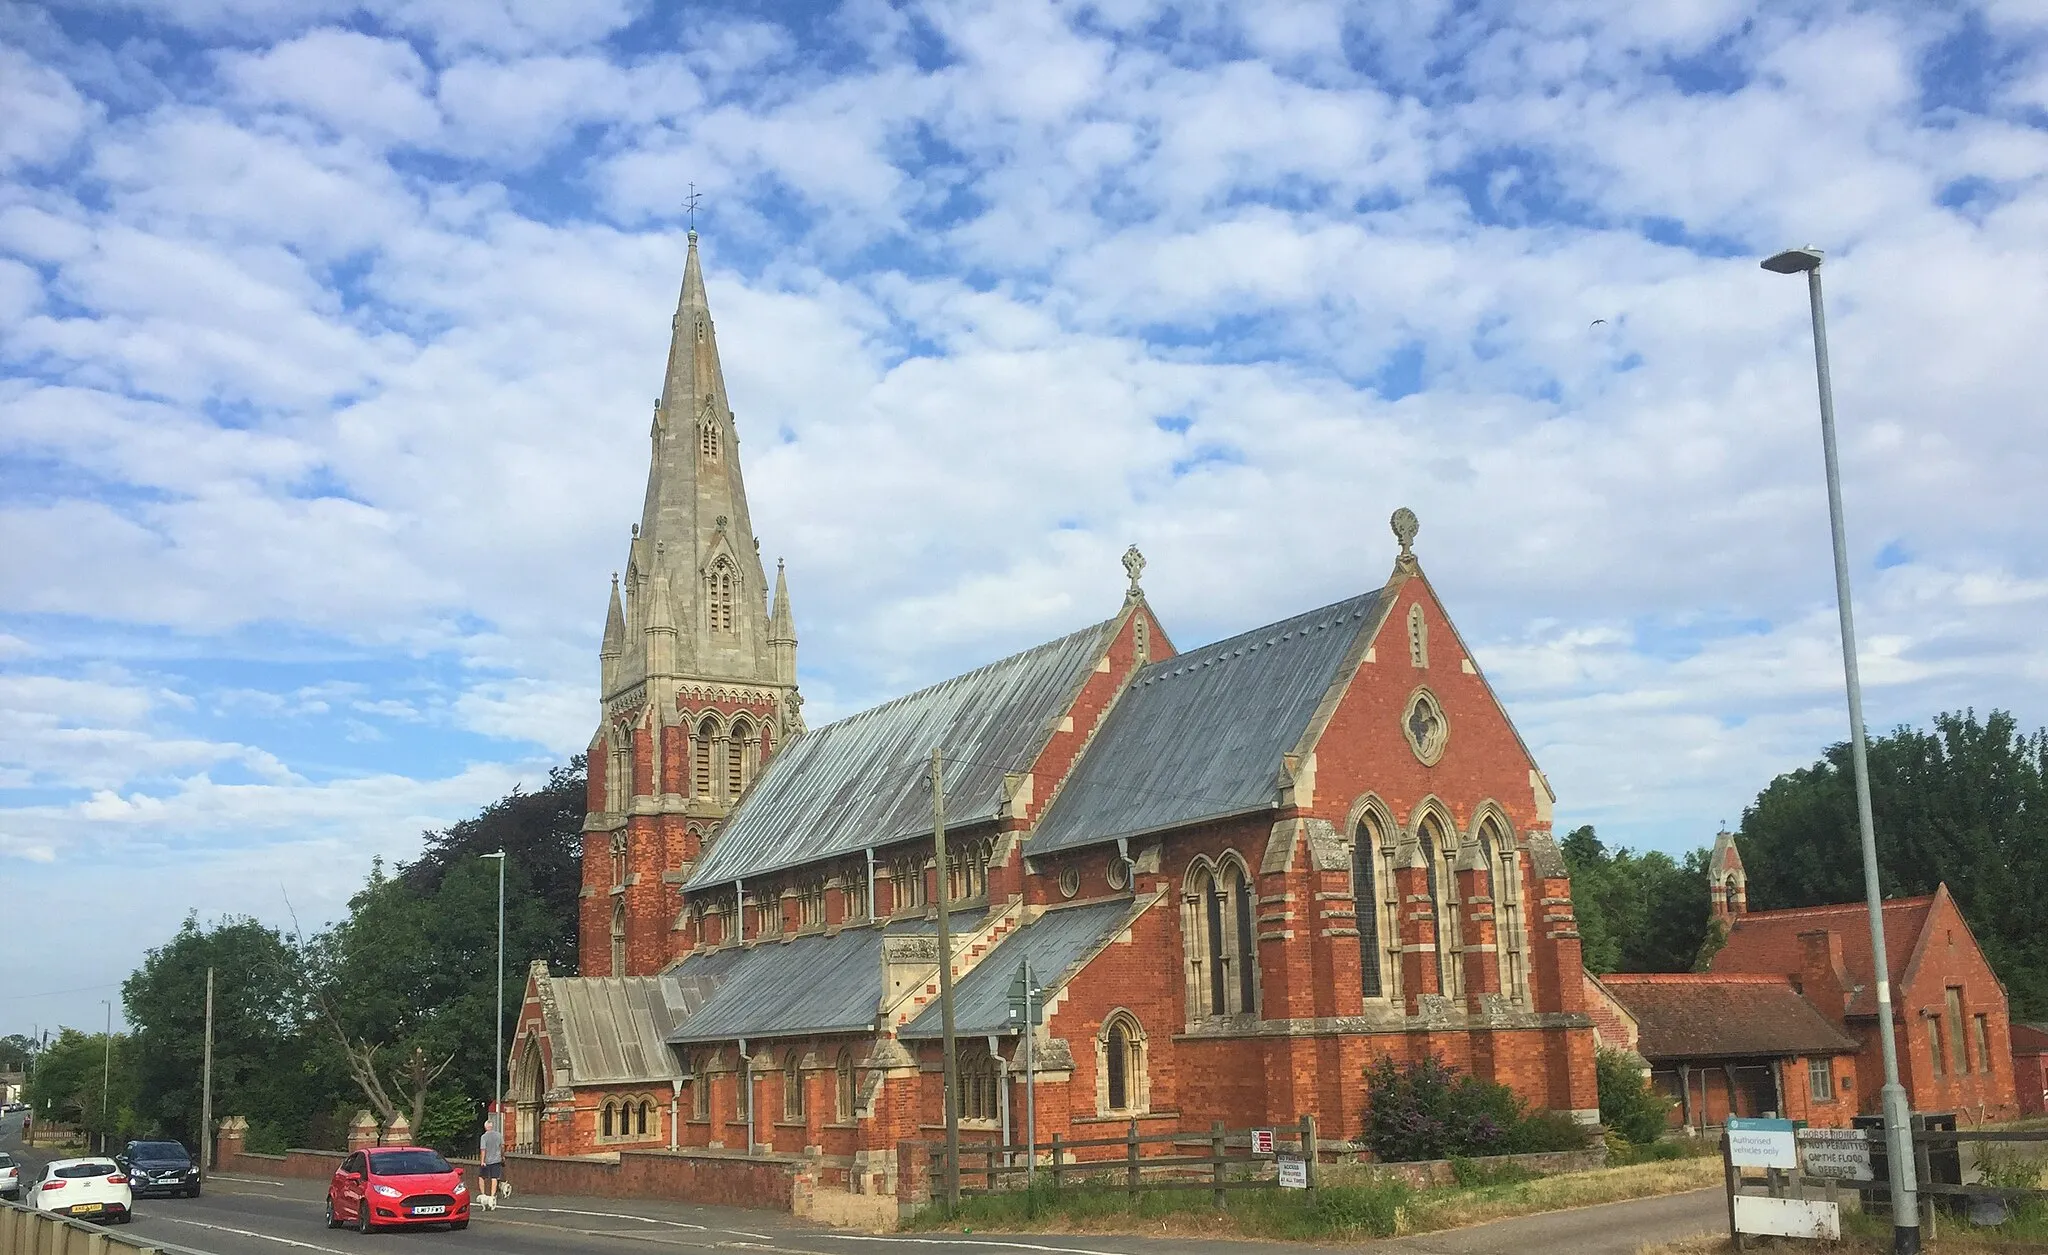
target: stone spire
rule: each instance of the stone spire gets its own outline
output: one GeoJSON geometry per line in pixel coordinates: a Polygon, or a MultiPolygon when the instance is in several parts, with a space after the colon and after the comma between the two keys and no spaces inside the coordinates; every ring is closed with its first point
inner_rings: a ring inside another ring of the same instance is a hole
{"type": "Polygon", "coordinates": [[[793,686],[795,682],[796,649],[798,642],[787,590],[783,562],[778,559],[770,624],[769,643],[773,654],[777,678],[782,682],[793,686]]]}
{"type": "Polygon", "coordinates": [[[1714,918],[1730,919],[1747,912],[1747,878],[1734,835],[1724,828],[1717,835],[1709,857],[1708,866],[1711,912],[1714,918]]]}
{"type": "MultiPolygon", "coordinates": [[[[705,681],[790,685],[795,679],[779,675],[770,645],[766,578],[751,525],[740,464],[736,428],[727,397],[695,232],[691,232],[661,393],[650,433],[652,449],[641,522],[631,548],[626,579],[629,628],[648,626],[656,564],[663,566],[670,592],[663,605],[675,635],[672,673],[705,681]]],[[[610,695],[653,673],[643,644],[629,643],[610,695]]]]}
{"type": "Polygon", "coordinates": [[[619,661],[623,654],[625,630],[618,575],[613,573],[609,605],[600,651],[602,685],[606,693],[614,691],[617,686],[617,673],[619,661]]]}

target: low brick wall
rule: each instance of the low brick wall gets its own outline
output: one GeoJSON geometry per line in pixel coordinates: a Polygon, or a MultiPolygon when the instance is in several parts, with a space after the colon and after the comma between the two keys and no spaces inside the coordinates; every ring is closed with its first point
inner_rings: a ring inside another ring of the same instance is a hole
{"type": "Polygon", "coordinates": [[[303,1149],[292,1149],[281,1155],[265,1154],[234,1150],[224,1141],[218,1146],[215,1171],[260,1176],[328,1180],[344,1159],[344,1152],[303,1149]]]}
{"type": "Polygon", "coordinates": [[[513,1154],[506,1156],[506,1178],[519,1192],[543,1195],[613,1198],[653,1198],[781,1211],[808,1216],[818,1174],[811,1160],[789,1156],[735,1156],[683,1151],[622,1151],[614,1163],[607,1158],[564,1158],[513,1154]]]}

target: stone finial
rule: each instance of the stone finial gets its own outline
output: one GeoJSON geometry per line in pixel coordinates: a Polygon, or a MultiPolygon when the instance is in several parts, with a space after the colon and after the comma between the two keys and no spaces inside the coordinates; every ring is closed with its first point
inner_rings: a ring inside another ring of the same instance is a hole
{"type": "Polygon", "coordinates": [[[1414,568],[1417,564],[1412,546],[1419,529],[1419,520],[1412,510],[1405,506],[1395,510],[1390,519],[1390,526],[1400,547],[1397,563],[1404,568],[1414,568]]]}
{"type": "Polygon", "coordinates": [[[1122,558],[1122,564],[1128,576],[1127,600],[1135,601],[1142,597],[1140,579],[1147,562],[1136,545],[1132,544],[1125,552],[1122,558]]]}

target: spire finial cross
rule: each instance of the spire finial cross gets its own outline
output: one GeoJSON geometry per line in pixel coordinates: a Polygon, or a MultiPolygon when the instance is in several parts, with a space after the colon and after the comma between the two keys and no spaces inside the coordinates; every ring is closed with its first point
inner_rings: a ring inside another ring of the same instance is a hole
{"type": "Polygon", "coordinates": [[[694,182],[690,182],[689,191],[682,203],[688,219],[688,229],[694,237],[695,232],[694,223],[694,214],[702,199],[702,195],[696,192],[694,182]]]}

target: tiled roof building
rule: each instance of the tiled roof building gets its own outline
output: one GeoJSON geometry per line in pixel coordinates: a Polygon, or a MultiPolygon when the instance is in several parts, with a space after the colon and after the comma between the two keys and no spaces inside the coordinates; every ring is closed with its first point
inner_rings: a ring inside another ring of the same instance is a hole
{"type": "Polygon", "coordinates": [[[889,1191],[898,1143],[939,1123],[936,903],[950,901],[963,1111],[970,1136],[990,1140],[1022,1118],[1020,1039],[1006,993],[1027,958],[1046,1005],[1033,1048],[1040,1139],[1142,1123],[1148,1131],[1283,1124],[1313,1113],[1327,1138],[1359,1133],[1367,1064],[1428,1054],[1510,1085],[1534,1105],[1596,1115],[1591,1026],[1565,868],[1550,835],[1552,793],[1415,560],[1413,514],[1395,515],[1400,551],[1388,578],[1356,595],[1196,649],[1177,650],[1145,598],[1134,548],[1124,601],[1103,621],[814,730],[797,719],[794,627],[783,587],[766,603],[693,239],[643,519],[604,632],[602,725],[592,742],[580,976],[533,968],[511,1061],[514,1144],[571,1155],[621,1145],[817,1153],[829,1179],[889,1191]],[[950,881],[935,870],[929,756],[942,751],[950,881]],[[590,1040],[610,1034],[640,1045],[600,1074],[590,1040]],[[663,1072],[627,1065],[653,1033],[670,1056],[663,1072]],[[669,1093],[640,1127],[655,1081],[669,1093]]]}

